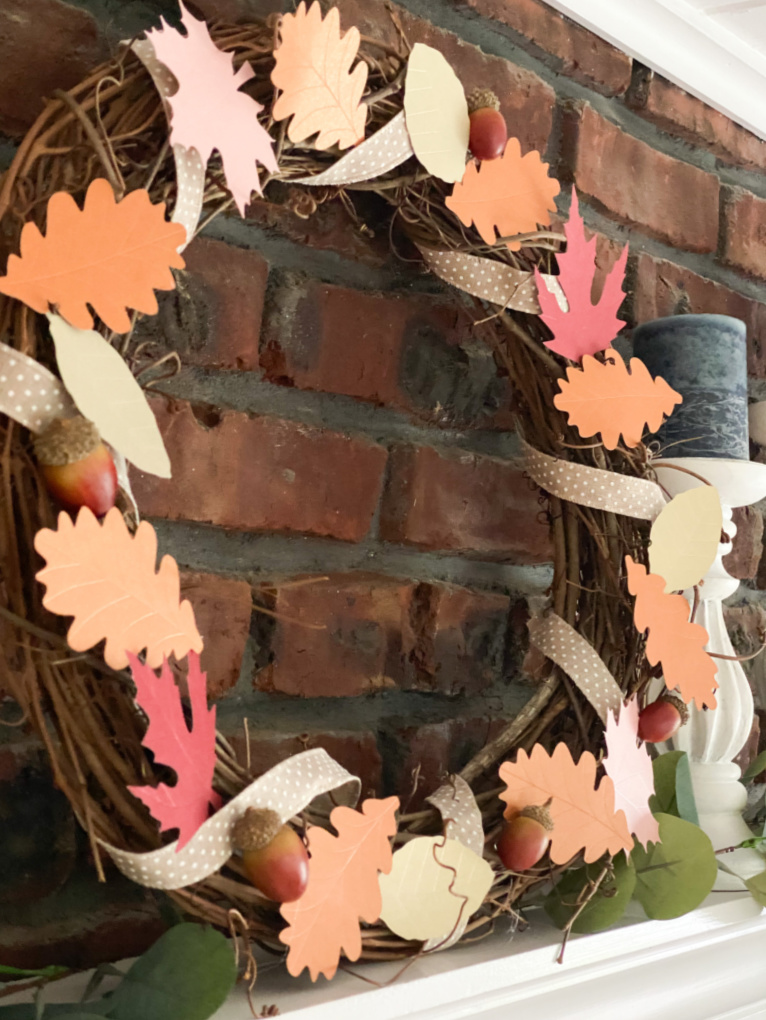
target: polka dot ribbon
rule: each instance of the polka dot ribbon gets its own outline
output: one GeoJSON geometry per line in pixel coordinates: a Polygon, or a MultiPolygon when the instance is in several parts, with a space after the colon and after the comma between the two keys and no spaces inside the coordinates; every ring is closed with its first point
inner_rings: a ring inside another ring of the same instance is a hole
{"type": "Polygon", "coordinates": [[[122,872],[135,882],[146,887],[169,890],[183,888],[215,874],[232,855],[231,829],[248,807],[269,808],[277,812],[284,823],[306,808],[315,798],[336,790],[332,803],[355,806],[362,784],[332,759],[323,749],[312,749],[286,759],[259,778],[205,822],[180,851],[176,842],[157,850],[142,854],[123,851],[99,840],[122,872]]]}
{"type": "Polygon", "coordinates": [[[550,612],[544,615],[533,616],[528,623],[530,642],[564,671],[593,706],[601,719],[606,724],[608,711],[618,715],[623,703],[623,695],[616,681],[590,643],[555,613],[550,612]]]}
{"type": "Polygon", "coordinates": [[[406,127],[404,110],[387,124],[368,139],[357,146],[324,171],[317,175],[295,179],[291,183],[315,186],[340,186],[373,179],[393,169],[415,154],[406,127]]]}
{"type": "Polygon", "coordinates": [[[522,440],[525,470],[534,482],[553,496],[585,506],[640,519],[654,520],[665,506],[667,501],[660,486],[649,480],[620,475],[613,472],[574,463],[544,454],[522,440]]]}
{"type": "MultiPolygon", "coordinates": [[[[481,813],[470,786],[461,778],[455,774],[432,795],[425,799],[440,810],[444,823],[444,831],[446,838],[456,840],[481,857],[483,856],[484,836],[481,813]]],[[[427,952],[446,949],[456,943],[462,935],[468,923],[466,916],[446,941],[443,936],[426,941],[422,949],[427,952]]]]}
{"type": "Polygon", "coordinates": [[[515,269],[501,262],[455,251],[441,251],[420,247],[420,251],[426,264],[432,272],[451,285],[481,299],[503,307],[532,314],[539,314],[541,310],[538,300],[536,286],[531,273],[515,269]]]}
{"type": "MultiPolygon", "coordinates": [[[[199,154],[196,149],[174,144],[172,147],[176,166],[177,188],[177,197],[171,221],[182,225],[186,230],[186,241],[177,249],[181,252],[193,238],[201,215],[204,197],[205,167],[199,154]]],[[[159,93],[162,97],[170,121],[167,97],[176,91],[177,85],[175,77],[157,58],[150,40],[143,39],[132,42],[132,48],[149,72],[159,93]]]]}
{"type": "Polygon", "coordinates": [[[0,411],[34,432],[42,432],[53,419],[71,417],[77,414],[75,406],[60,380],[35,360],[4,344],[0,344],[0,411]]]}

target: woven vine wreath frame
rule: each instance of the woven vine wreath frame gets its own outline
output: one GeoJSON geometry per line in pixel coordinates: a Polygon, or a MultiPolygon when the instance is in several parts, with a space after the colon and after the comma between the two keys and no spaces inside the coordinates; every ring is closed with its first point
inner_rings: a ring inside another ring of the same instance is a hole
{"type": "MultiPolygon", "coordinates": [[[[150,851],[162,845],[155,822],[127,787],[152,781],[153,768],[141,743],[146,723],[136,708],[130,675],[112,671],[95,655],[72,655],[58,621],[43,609],[33,541],[38,529],[55,524],[55,514],[32,453],[30,434],[8,419],[0,425],[0,688],[11,695],[21,711],[2,716],[2,725],[34,728],[47,749],[56,785],[64,792],[90,839],[100,878],[105,878],[98,840],[129,851],[150,851]]],[[[42,227],[48,200],[56,191],[68,191],[80,205],[92,180],[106,176],[119,199],[132,189],[147,188],[153,202],[175,202],[176,172],[163,102],[142,62],[125,46],[117,60],[101,66],[70,92],[56,92],[26,136],[0,186],[0,223],[4,252],[17,251],[22,226],[32,220],[42,227]]],[[[342,202],[355,229],[361,226],[374,195],[397,255],[416,262],[419,246],[481,255],[521,270],[556,271],[555,253],[563,237],[549,232],[527,235],[520,252],[485,244],[473,229],[464,229],[443,205],[449,186],[430,176],[414,158],[377,179],[343,187],[307,188],[288,184],[290,180],[324,171],[337,157],[287,140],[284,122],[275,124],[270,114],[275,97],[270,78],[279,23],[277,17],[240,27],[215,26],[210,33],[219,47],[233,54],[236,68],[247,60],[256,74],[244,89],[264,107],[260,120],[273,136],[280,171],[264,179],[264,200],[285,203],[306,217],[322,202],[342,202]]],[[[645,563],[648,524],[540,494],[540,504],[552,530],[554,565],[551,607],[591,644],[626,694],[640,693],[651,678],[642,637],[635,629],[622,566],[626,554],[645,563]]],[[[470,305],[477,335],[491,347],[499,372],[512,382],[519,422],[527,441],[542,452],[576,463],[635,477],[653,477],[645,446],[612,450],[584,442],[554,407],[553,397],[567,364],[541,344],[550,335],[536,315],[502,310],[455,292],[455,300],[470,305]]],[[[585,749],[600,753],[604,724],[562,671],[550,663],[540,670],[526,707],[460,773],[476,793],[487,835],[498,829],[502,805],[497,796],[497,765],[519,749],[566,740],[575,758],[585,749]]],[[[169,894],[184,913],[230,930],[233,917],[254,941],[283,951],[277,936],[284,923],[275,906],[252,887],[233,858],[216,876],[169,894]]],[[[368,135],[402,111],[404,76],[409,48],[402,31],[397,48],[363,37],[358,57],[368,65],[368,135]]],[[[511,914],[529,892],[580,860],[561,867],[546,865],[521,876],[498,872],[482,908],[465,930],[469,939],[490,930],[495,917],[511,914]]],[[[50,357],[45,320],[19,302],[0,296],[0,337],[16,349],[44,361],[50,357]]],[[[217,740],[216,789],[228,800],[255,779],[220,735],[217,740]]],[[[403,941],[381,924],[363,929],[363,958],[381,960],[416,955],[422,944],[403,941]]],[[[216,156],[207,167],[201,227],[233,206],[216,156]]],[[[140,380],[146,380],[163,355],[125,335],[109,337],[140,380]]],[[[429,809],[401,816],[397,841],[442,831],[438,811],[429,809]]]]}

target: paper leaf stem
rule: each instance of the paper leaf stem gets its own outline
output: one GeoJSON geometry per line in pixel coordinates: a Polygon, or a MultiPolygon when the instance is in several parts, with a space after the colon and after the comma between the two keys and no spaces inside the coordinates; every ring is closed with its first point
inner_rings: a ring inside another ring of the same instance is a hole
{"type": "Polygon", "coordinates": [[[644,363],[635,357],[630,362],[630,371],[616,350],[610,349],[603,363],[590,356],[583,357],[582,369],[571,367],[567,369],[567,379],[559,383],[561,393],[554,395],[554,404],[560,410],[568,414],[570,424],[576,427],[583,438],[589,438],[600,432],[605,448],[612,450],[616,448],[621,434],[626,445],[633,447],[640,443],[645,428],[656,431],[664,419],[683,398],[661,378],[652,379],[644,363]]]}
{"type": "Polygon", "coordinates": [[[126,309],[131,308],[147,314],[156,314],[158,307],[154,290],[172,290],[176,285],[169,267],[184,268],[185,262],[176,250],[185,240],[186,232],[180,224],[165,221],[165,204],[153,205],[146,190],[131,191],[118,203],[108,181],[98,177],[89,186],[82,211],[68,192],[57,192],[48,201],[45,237],[34,222],[27,222],[20,233],[20,256],[9,255],[6,277],[0,278],[0,292],[22,301],[39,313],[47,313],[52,306],[57,306],[59,314],[73,326],[86,330],[93,327],[94,321],[88,309],[89,304],[111,330],[122,334],[132,327],[126,309]]]}
{"type": "Polygon", "coordinates": [[[220,153],[227,185],[242,216],[254,190],[261,193],[257,162],[273,173],[278,169],[271,138],[257,118],[263,107],[239,89],[255,75],[249,64],[245,62],[235,73],[232,54],[220,51],[211,38],[206,24],[192,15],[179,0],[182,21],[187,34],[183,35],[161,20],[162,28],[146,32],[159,60],[172,72],[178,83],[178,89],[168,100],[172,110],[170,144],[196,149],[205,165],[215,149],[220,153]]]}
{"type": "Polygon", "coordinates": [[[622,850],[630,854],[633,844],[624,813],[615,809],[614,787],[611,779],[606,775],[596,789],[596,760],[589,751],[584,751],[576,765],[565,743],[558,743],[550,757],[539,743],[534,746],[530,755],[520,749],[515,763],[505,762],[500,767],[499,774],[506,787],[499,797],[507,803],[505,817],[510,817],[527,806],[542,805],[551,799],[549,809],[554,825],[551,836],[550,857],[555,864],[565,864],[582,849],[586,863],[594,861],[607,852],[615,854],[622,850]]]}
{"type": "Polygon", "coordinates": [[[606,772],[614,785],[616,810],[622,810],[625,814],[629,829],[644,846],[659,840],[659,828],[649,806],[649,799],[654,793],[653,765],[645,743],[638,742],[638,726],[639,708],[637,698],[633,697],[620,710],[618,720],[610,710],[607,720],[605,734],[607,753],[603,763],[606,772]]]}
{"type": "Polygon", "coordinates": [[[191,651],[200,652],[203,646],[191,605],[187,600],[181,601],[178,566],[173,558],[166,554],[156,570],[157,538],[153,527],[146,521],[141,522],[135,534],[131,535],[118,508],[110,510],[101,525],[89,509],[84,507],[79,512],[75,523],[64,511],[59,516],[57,530],[43,529],[35,537],[35,549],[48,562],[35,576],[47,589],[42,604],[52,613],[74,617],[67,638],[72,649],[81,653],[106,638],[104,657],[108,665],[118,670],[128,665],[128,654],[147,650],[146,661],[151,668],[160,667],[164,657],[173,654],[179,660],[191,651]]]}
{"type": "Polygon", "coordinates": [[[341,36],[339,10],[335,7],[331,8],[323,20],[318,0],[307,9],[305,2],[301,0],[294,14],[288,13],[282,16],[280,32],[281,41],[275,52],[275,65],[271,76],[274,86],[282,91],[273,108],[274,118],[279,121],[292,116],[287,131],[290,141],[300,142],[318,133],[315,143],[317,149],[323,150],[335,145],[345,150],[363,139],[368,109],[361,101],[367,81],[367,64],[362,60],[352,69],[360,44],[360,31],[354,26],[341,36]]]}
{"type": "Polygon", "coordinates": [[[141,743],[153,752],[158,763],[171,768],[176,772],[177,782],[172,786],[162,783],[155,788],[148,786],[128,786],[129,790],[143,802],[160,825],[160,830],[180,829],[176,850],[182,849],[207,819],[210,805],[217,809],[222,801],[212,786],[216,757],[215,707],[207,708],[207,675],[200,670],[199,655],[189,652],[187,680],[192,716],[192,728],[187,728],[179,691],[166,659],[159,676],[131,653],[129,658],[132,675],[136,686],[136,701],[148,718],[149,725],[141,743]]]}
{"type": "Polygon", "coordinates": [[[287,967],[290,974],[297,977],[307,966],[314,982],[322,972],[329,980],[335,975],[342,951],[351,962],[361,956],[362,944],[359,919],[373,924],[380,916],[381,900],[378,872],[388,873],[392,865],[391,839],[397,828],[395,813],[399,805],[398,797],[391,797],[384,800],[366,799],[358,812],[346,807],[335,807],[330,816],[330,822],[337,832],[337,836],[318,826],[310,827],[307,833],[309,851],[311,856],[308,887],[297,901],[281,905],[280,911],[289,926],[280,933],[280,940],[288,946],[287,967]]]}
{"type": "Polygon", "coordinates": [[[430,174],[450,183],[461,180],[465,171],[470,128],[468,107],[463,86],[449,63],[439,51],[422,43],[416,43],[409,56],[404,93],[404,107],[407,129],[417,158],[430,174]]]}
{"type": "Polygon", "coordinates": [[[649,561],[651,573],[661,575],[666,581],[666,592],[682,591],[699,583],[715,560],[720,542],[723,522],[720,498],[715,486],[702,485],[679,494],[670,501],[653,523],[650,534],[649,561]]]}
{"type": "MultiPolygon", "coordinates": [[[[499,237],[505,237],[536,230],[538,226],[548,224],[552,213],[556,210],[554,199],[559,192],[559,182],[548,176],[548,165],[543,163],[538,152],[532,151],[522,157],[519,140],[511,137],[506,144],[504,155],[497,159],[480,163],[469,162],[462,178],[446,201],[447,206],[468,228],[473,224],[486,244],[494,245],[499,237]]],[[[522,243],[510,241],[506,243],[510,250],[518,250],[522,243]]]]}
{"type": "Polygon", "coordinates": [[[75,329],[57,315],[49,315],[49,329],[55,345],[57,361],[61,377],[81,413],[96,425],[103,438],[141,470],[165,478],[171,477],[170,461],[154,415],[141,388],[118,351],[95,331],[75,329]]]}
{"type": "Polygon", "coordinates": [[[629,592],[635,596],[634,619],[636,628],[642,632],[648,629],[646,656],[652,666],[661,663],[667,689],[676,689],[686,704],[694,701],[698,709],[716,707],[715,691],[718,686],[716,679],[717,665],[704,649],[710,637],[703,626],[690,622],[690,607],[684,596],[665,593],[665,579],[647,572],[645,567],[625,556],[629,592]]]}
{"type": "MultiPolygon", "coordinates": [[[[566,253],[557,255],[559,270],[558,280],[566,296],[569,308],[567,312],[562,311],[558,302],[546,287],[538,286],[538,295],[542,310],[542,319],[554,334],[554,339],[544,345],[563,357],[578,361],[585,355],[591,355],[608,348],[624,324],[616,315],[625,297],[622,289],[629,250],[627,244],[606,279],[600,301],[594,305],[591,299],[591,292],[596,269],[596,236],[586,242],[584,224],[580,214],[576,192],[573,188],[570,216],[565,228],[567,243],[566,253]]],[[[540,285],[541,275],[536,269],[536,277],[540,285]]]]}

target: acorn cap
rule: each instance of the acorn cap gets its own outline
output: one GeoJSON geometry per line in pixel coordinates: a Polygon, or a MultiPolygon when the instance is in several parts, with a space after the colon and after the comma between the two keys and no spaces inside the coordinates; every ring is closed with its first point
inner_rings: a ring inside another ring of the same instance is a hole
{"type": "Polygon", "coordinates": [[[232,843],[236,849],[244,852],[262,849],[270,843],[281,829],[283,824],[280,815],[272,809],[250,807],[234,824],[231,831],[232,843]]]}
{"type": "Polygon", "coordinates": [[[95,425],[84,417],[54,419],[34,441],[34,450],[40,464],[47,466],[65,466],[85,459],[101,445],[101,437],[95,425]]]}
{"type": "Polygon", "coordinates": [[[684,725],[688,722],[689,717],[689,713],[687,705],[681,698],[674,694],[667,692],[665,692],[660,699],[670,703],[676,707],[681,717],[681,724],[684,725]]]}
{"type": "Polygon", "coordinates": [[[474,88],[467,97],[469,114],[484,108],[490,108],[496,110],[500,110],[500,103],[498,97],[491,89],[483,88],[474,88]]]}
{"type": "Polygon", "coordinates": [[[548,805],[550,800],[547,805],[529,806],[523,809],[519,812],[519,816],[531,818],[539,823],[547,832],[551,832],[554,828],[553,820],[548,809],[548,805]]]}

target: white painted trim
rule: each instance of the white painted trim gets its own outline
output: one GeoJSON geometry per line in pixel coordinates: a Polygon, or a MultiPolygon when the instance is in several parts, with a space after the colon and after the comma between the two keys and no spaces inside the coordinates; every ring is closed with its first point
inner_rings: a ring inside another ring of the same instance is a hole
{"type": "Polygon", "coordinates": [[[709,104],[762,138],[766,138],[766,105],[762,99],[766,90],[766,55],[753,48],[735,34],[683,0],[546,0],[550,5],[709,104]]]}

